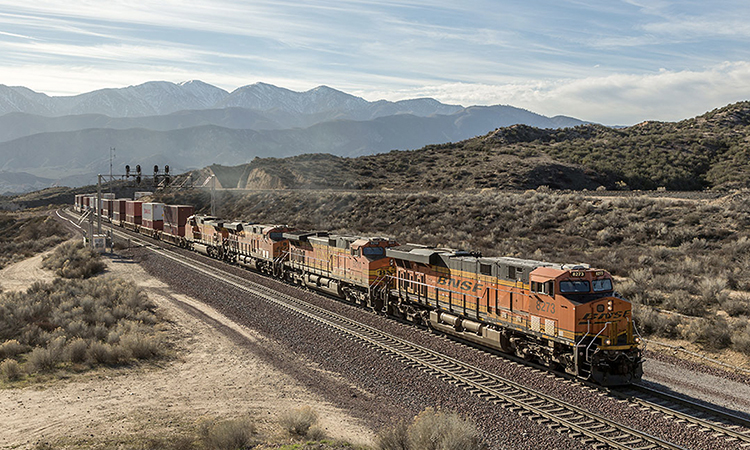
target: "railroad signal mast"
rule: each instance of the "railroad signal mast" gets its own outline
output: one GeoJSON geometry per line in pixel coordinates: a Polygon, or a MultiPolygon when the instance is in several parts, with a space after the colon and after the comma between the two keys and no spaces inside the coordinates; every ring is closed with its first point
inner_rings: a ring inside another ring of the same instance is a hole
{"type": "MultiPolygon", "coordinates": [[[[98,173],[96,203],[95,207],[97,222],[97,234],[101,235],[102,229],[101,218],[102,210],[102,179],[106,177],[98,173]]],[[[131,176],[134,177],[136,184],[140,184],[143,178],[149,178],[142,174],[141,164],[137,164],[135,168],[135,173],[131,173],[131,169],[130,165],[125,165],[125,174],[121,175],[114,175],[110,166],[110,182],[115,177],[120,177],[128,180],[131,176]]],[[[167,186],[171,181],[170,170],[169,165],[165,165],[163,174],[159,173],[159,169],[158,165],[154,165],[154,175],[153,173],[154,186],[158,186],[161,179],[167,186]]],[[[93,234],[93,215],[89,215],[89,226],[90,234],[93,234]]],[[[94,239],[90,239],[92,249],[94,245],[94,239]]],[[[114,148],[110,149],[113,153],[114,148]]]]}

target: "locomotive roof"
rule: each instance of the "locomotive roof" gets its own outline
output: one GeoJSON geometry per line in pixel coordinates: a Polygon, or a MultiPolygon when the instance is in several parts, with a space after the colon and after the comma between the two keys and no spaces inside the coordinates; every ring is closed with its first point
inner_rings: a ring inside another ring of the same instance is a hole
{"type": "Polygon", "coordinates": [[[483,257],[479,254],[444,248],[436,248],[423,246],[416,244],[408,244],[386,249],[386,256],[401,260],[446,267],[453,269],[468,270],[473,267],[475,271],[478,263],[499,266],[510,266],[522,269],[525,274],[524,278],[528,277],[528,273],[539,267],[553,268],[562,270],[581,269],[587,269],[591,266],[557,263],[510,257],[483,257]]]}

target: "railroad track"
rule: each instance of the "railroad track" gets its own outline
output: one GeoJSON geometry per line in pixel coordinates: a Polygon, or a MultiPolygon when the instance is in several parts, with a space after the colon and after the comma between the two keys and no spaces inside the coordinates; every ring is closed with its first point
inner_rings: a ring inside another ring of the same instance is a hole
{"type": "Polygon", "coordinates": [[[123,236],[143,245],[152,251],[185,267],[240,290],[247,294],[283,308],[296,315],[324,326],[339,334],[355,339],[379,351],[390,355],[443,380],[460,386],[470,392],[527,418],[547,425],[597,448],[630,449],[681,449],[681,447],[634,429],[625,426],[571,404],[535,391],[521,385],[455,359],[368,326],[279,292],[269,292],[268,288],[236,275],[216,271],[214,267],[195,259],[188,260],[170,250],[159,247],[145,239],[115,230],[115,234],[123,236]]]}
{"type": "Polygon", "coordinates": [[[626,400],[643,408],[655,411],[699,427],[704,431],[714,433],[715,438],[723,437],[728,440],[739,442],[742,447],[750,447],[750,419],[699,403],[640,384],[634,384],[630,386],[607,390],[608,394],[626,400]]]}

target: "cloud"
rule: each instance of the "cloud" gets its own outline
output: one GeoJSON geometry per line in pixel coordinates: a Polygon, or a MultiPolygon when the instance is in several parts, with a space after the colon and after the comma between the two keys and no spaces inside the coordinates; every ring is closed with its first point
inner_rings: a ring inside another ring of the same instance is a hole
{"type": "Polygon", "coordinates": [[[568,80],[521,81],[499,85],[456,83],[428,86],[391,92],[358,92],[366,98],[384,97],[392,100],[417,97],[432,97],[446,103],[469,105],[507,104],[528,109],[546,115],[566,115],[610,125],[630,125],[646,120],[676,121],[702,114],[708,110],[741,100],[750,99],[750,62],[723,63],[703,71],[665,71],[642,75],[624,74],[568,80]]]}

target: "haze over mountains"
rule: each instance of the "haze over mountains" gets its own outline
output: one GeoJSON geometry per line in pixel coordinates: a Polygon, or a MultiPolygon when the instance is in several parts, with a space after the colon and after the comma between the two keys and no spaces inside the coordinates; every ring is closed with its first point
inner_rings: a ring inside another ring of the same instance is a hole
{"type": "Polygon", "coordinates": [[[551,118],[509,106],[450,106],[428,98],[392,102],[383,100],[373,102],[324,86],[304,92],[297,92],[263,83],[252,84],[230,92],[199,81],[183,83],[152,82],[120,89],[105,89],[70,97],[53,97],[22,87],[0,86],[0,192],[21,192],[39,188],[54,182],[73,186],[94,183],[96,173],[109,173],[109,148],[116,148],[115,173],[121,172],[125,164],[148,166],[169,164],[176,172],[213,164],[233,165],[249,162],[255,157],[290,156],[308,153],[328,153],[340,156],[357,156],[461,140],[486,133],[499,127],[521,124],[542,128],[572,127],[584,123],[577,119],[561,116],[551,118]]]}

